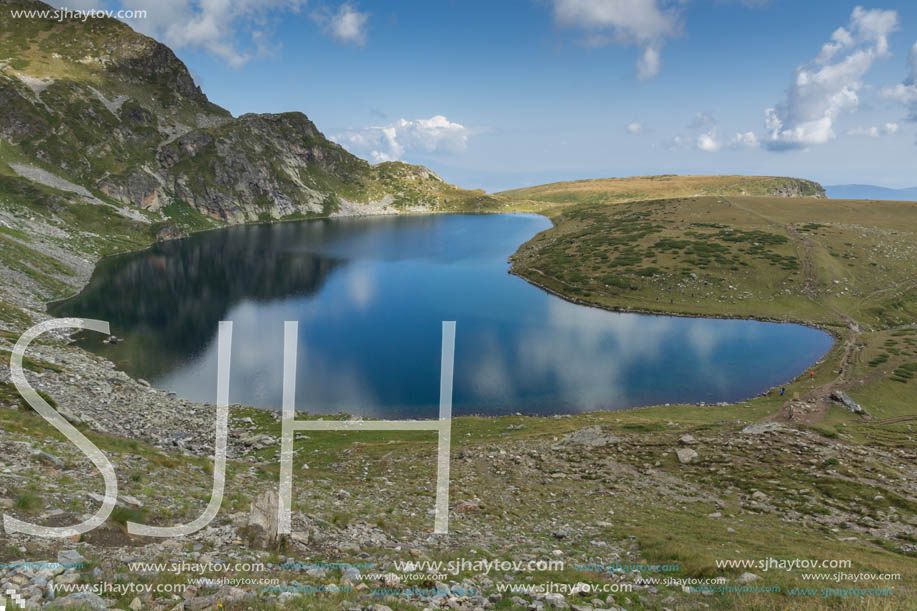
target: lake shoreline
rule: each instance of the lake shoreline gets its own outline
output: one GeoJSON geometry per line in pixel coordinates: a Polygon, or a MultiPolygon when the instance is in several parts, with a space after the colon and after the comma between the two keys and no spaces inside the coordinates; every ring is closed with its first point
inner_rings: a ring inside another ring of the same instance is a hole
{"type": "MultiPolygon", "coordinates": [[[[546,294],[558,297],[569,303],[612,312],[685,318],[736,320],[752,320],[758,322],[797,324],[828,333],[832,338],[832,342],[820,357],[787,380],[755,394],[736,399],[721,401],[712,400],[708,402],[696,400],[687,402],[680,400],[676,397],[668,400],[616,408],[598,408],[588,411],[620,411],[667,405],[725,404],[730,405],[746,402],[756,397],[768,394],[775,388],[800,378],[805,370],[825,360],[837,344],[837,334],[822,326],[804,321],[796,321],[763,317],[699,314],[621,307],[609,307],[562,294],[519,273],[510,264],[507,270],[509,274],[517,276],[546,294]]],[[[123,252],[101,258],[97,260],[90,278],[75,295],[79,295],[95,275],[102,261],[138,253],[151,249],[161,243],[175,241],[174,239],[157,241],[142,248],[123,252]]],[[[451,212],[434,213],[435,216],[490,216],[496,214],[534,216],[542,218],[553,225],[552,218],[542,214],[520,211],[502,213],[492,212],[479,213],[451,212]]],[[[343,217],[339,215],[309,219],[288,219],[279,221],[250,223],[253,225],[276,225],[282,222],[297,222],[315,220],[322,221],[333,220],[337,218],[359,218],[354,216],[343,217]]],[[[519,412],[534,417],[551,417],[555,415],[515,409],[513,411],[492,416],[501,417],[514,412],[519,412]]],[[[235,225],[203,230],[178,239],[187,239],[195,235],[230,229],[235,225]]],[[[411,211],[397,214],[399,216],[431,216],[424,212],[411,211]]],[[[50,308],[72,297],[68,297],[63,300],[48,302],[45,307],[50,308]]],[[[515,255],[525,242],[514,246],[517,250],[508,258],[511,264],[515,255]]],[[[372,215],[365,214],[358,217],[379,217],[396,216],[396,214],[372,215]]],[[[252,404],[247,406],[272,412],[272,409],[252,404]]],[[[467,416],[491,417],[487,414],[478,414],[472,413],[467,416]]],[[[76,348],[94,355],[97,354],[76,345],[76,348]]],[[[139,376],[146,377],[140,371],[139,376]]]]}
{"type": "MultiPolygon", "coordinates": [[[[725,403],[729,405],[736,405],[767,395],[781,387],[804,378],[806,370],[822,364],[839,345],[843,338],[834,328],[810,321],[782,319],[760,316],[742,316],[726,314],[715,315],[684,312],[657,311],[623,306],[607,306],[579,299],[559,292],[533,280],[526,275],[516,272],[511,266],[507,273],[517,277],[550,294],[574,304],[612,312],[627,313],[650,316],[692,318],[699,319],[730,320],[749,320],[768,323],[801,325],[827,333],[832,337],[832,344],[821,357],[785,383],[772,386],[754,397],[725,403]]],[[[600,410],[603,411],[623,411],[633,409],[643,409],[661,407],[661,405],[647,405],[638,407],[624,408],[620,410],[600,410]]],[[[694,405],[691,403],[680,403],[672,405],[694,405]]]]}

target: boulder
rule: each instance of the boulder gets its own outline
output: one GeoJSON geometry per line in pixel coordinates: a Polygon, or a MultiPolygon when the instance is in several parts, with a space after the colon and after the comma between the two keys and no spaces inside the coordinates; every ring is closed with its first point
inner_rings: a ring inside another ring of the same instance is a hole
{"type": "Polygon", "coordinates": [[[75,549],[71,549],[67,550],[62,550],[57,553],[57,562],[62,565],[68,565],[86,563],[86,559],[75,549]]]}
{"type": "Polygon", "coordinates": [[[590,447],[603,447],[611,443],[615,443],[617,439],[602,432],[601,426],[591,426],[579,430],[565,436],[561,441],[562,444],[571,444],[582,445],[590,447]]]}
{"type": "Polygon", "coordinates": [[[840,403],[850,411],[857,414],[870,415],[863,408],[849,397],[845,392],[838,390],[834,390],[829,397],[836,402],[840,403]]]}
{"type": "Polygon", "coordinates": [[[281,541],[281,536],[279,532],[279,514],[280,500],[278,491],[267,491],[256,497],[251,504],[247,527],[250,544],[256,547],[267,549],[278,547],[281,541]]]}
{"type": "Polygon", "coordinates": [[[771,432],[779,432],[785,430],[785,427],[781,424],[777,422],[770,422],[766,423],[757,423],[751,424],[742,429],[742,434],[758,435],[771,432]]]}
{"type": "Polygon", "coordinates": [[[78,609],[94,611],[105,611],[108,607],[106,602],[96,594],[88,591],[73,593],[61,598],[57,599],[45,606],[46,609],[78,608],[78,609]]]}
{"type": "Polygon", "coordinates": [[[685,464],[696,462],[699,456],[695,450],[688,448],[680,448],[675,451],[678,459],[680,463],[685,464]]]}
{"type": "Polygon", "coordinates": [[[361,581],[361,575],[360,571],[356,568],[351,566],[345,569],[341,578],[341,583],[344,584],[355,585],[361,581]]]}

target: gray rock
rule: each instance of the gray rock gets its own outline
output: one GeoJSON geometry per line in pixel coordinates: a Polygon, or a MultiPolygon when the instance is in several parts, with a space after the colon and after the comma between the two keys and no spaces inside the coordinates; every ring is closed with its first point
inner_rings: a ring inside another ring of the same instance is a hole
{"type": "Polygon", "coordinates": [[[40,462],[58,469],[64,466],[64,462],[62,460],[55,456],[46,452],[40,451],[36,451],[34,454],[38,460],[40,462]]]}
{"type": "Polygon", "coordinates": [[[361,578],[361,573],[357,568],[353,567],[349,567],[344,570],[341,580],[341,583],[354,585],[360,582],[361,578]]]}
{"type": "Polygon", "coordinates": [[[108,607],[104,600],[96,594],[91,592],[85,591],[70,594],[45,605],[46,609],[74,608],[87,609],[91,611],[105,611],[108,607]]]}
{"type": "Polygon", "coordinates": [[[739,577],[735,580],[739,583],[748,583],[756,580],[760,577],[755,574],[749,572],[745,572],[739,577]]]}
{"type": "Polygon", "coordinates": [[[267,491],[255,498],[250,507],[250,513],[248,523],[249,535],[253,546],[264,548],[273,548],[279,545],[281,538],[279,531],[279,519],[278,514],[280,502],[278,491],[267,491]]]}
{"type": "Polygon", "coordinates": [[[850,411],[857,414],[870,415],[863,408],[849,397],[845,392],[838,390],[834,390],[829,397],[836,402],[840,403],[850,411]]]}
{"type": "Polygon", "coordinates": [[[216,602],[216,597],[212,595],[210,596],[198,597],[187,600],[184,603],[184,607],[185,611],[199,611],[208,607],[213,606],[216,602]]]}
{"type": "Polygon", "coordinates": [[[676,454],[679,462],[683,464],[687,464],[695,462],[699,457],[698,453],[694,450],[689,448],[681,448],[676,450],[676,454]]]}
{"type": "Polygon", "coordinates": [[[611,443],[615,443],[618,439],[603,433],[601,427],[597,426],[591,426],[579,430],[564,437],[561,441],[562,444],[569,444],[582,445],[590,447],[603,447],[611,443]]]}
{"type": "Polygon", "coordinates": [[[770,432],[777,432],[784,431],[785,427],[781,424],[776,422],[769,422],[767,423],[756,423],[749,425],[742,429],[741,433],[746,434],[757,435],[770,432]]]}
{"type": "Polygon", "coordinates": [[[75,549],[68,550],[62,550],[57,553],[57,562],[63,565],[85,563],[88,561],[75,549]]]}
{"type": "Polygon", "coordinates": [[[58,405],[56,409],[59,414],[66,420],[71,424],[75,426],[79,426],[83,424],[83,420],[73,412],[64,406],[58,405]]]}

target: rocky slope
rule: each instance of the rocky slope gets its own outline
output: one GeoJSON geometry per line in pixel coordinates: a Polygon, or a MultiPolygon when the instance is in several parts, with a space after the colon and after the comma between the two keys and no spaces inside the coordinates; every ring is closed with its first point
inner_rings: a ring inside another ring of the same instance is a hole
{"type": "Polygon", "coordinates": [[[37,0],[0,0],[0,287],[0,320],[19,330],[31,321],[20,308],[41,312],[47,301],[70,295],[85,284],[98,258],[226,224],[323,216],[400,213],[406,211],[476,211],[496,208],[498,201],[480,191],[469,191],[450,185],[426,168],[399,162],[369,164],[326,138],[303,113],[233,115],[209,101],[172,50],[114,19],[62,20],[14,17],[11,11],[52,9],[37,0]]]}
{"type": "MultiPolygon", "coordinates": [[[[10,10],[51,8],[34,0],[3,0],[0,15],[0,137],[3,143],[3,160],[19,175],[34,180],[35,167],[83,188],[87,193],[66,192],[122,207],[138,208],[150,213],[136,218],[156,223],[176,214],[171,204],[185,205],[210,218],[232,223],[306,215],[362,212],[418,206],[429,208],[483,198],[483,193],[465,191],[449,185],[427,169],[397,162],[372,166],[327,139],[303,113],[249,114],[237,118],[208,100],[183,64],[168,48],[113,19],[63,20],[13,18],[10,10]]],[[[47,186],[60,190],[60,185],[44,181],[47,186]]]]}

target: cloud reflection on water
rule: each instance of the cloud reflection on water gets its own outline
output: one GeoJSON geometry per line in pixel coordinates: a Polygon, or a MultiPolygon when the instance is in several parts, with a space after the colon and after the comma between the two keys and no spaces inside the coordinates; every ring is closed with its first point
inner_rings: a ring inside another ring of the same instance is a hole
{"type": "Polygon", "coordinates": [[[214,401],[216,384],[216,327],[220,319],[234,320],[230,400],[279,410],[282,396],[283,321],[299,320],[297,408],[315,413],[346,412],[382,418],[435,417],[438,399],[441,320],[457,320],[454,413],[569,412],[674,402],[738,400],[787,380],[829,348],[831,341],[827,334],[797,326],[732,320],[711,320],[615,313],[568,303],[506,273],[506,258],[521,243],[548,225],[543,217],[503,216],[451,216],[288,223],[204,234],[135,254],[101,271],[84,294],[72,301],[68,314],[115,320],[125,343],[98,348],[112,351],[137,374],[193,400],[214,401]]]}

